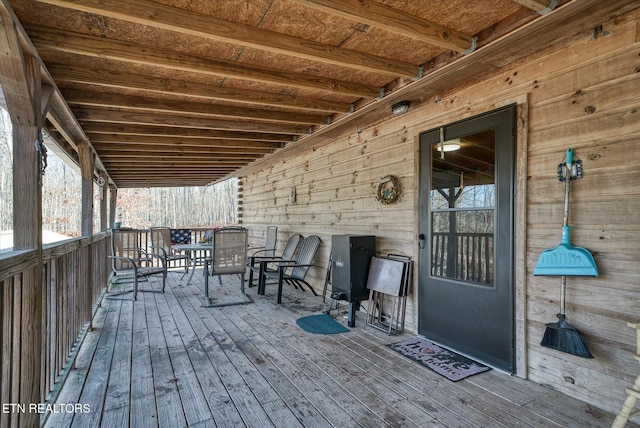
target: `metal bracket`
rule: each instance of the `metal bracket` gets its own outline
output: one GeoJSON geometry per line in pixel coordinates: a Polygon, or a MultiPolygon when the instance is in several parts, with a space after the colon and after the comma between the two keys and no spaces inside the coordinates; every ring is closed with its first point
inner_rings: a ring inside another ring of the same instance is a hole
{"type": "Polygon", "coordinates": [[[424,75],[424,66],[422,65],[421,64],[418,68],[416,77],[412,80],[417,80],[421,79],[424,75]]]}
{"type": "Polygon", "coordinates": [[[555,9],[559,2],[559,0],[551,0],[549,5],[546,8],[539,11],[537,13],[541,15],[545,15],[549,13],[555,9]]]}
{"type": "Polygon", "coordinates": [[[470,41],[470,47],[466,50],[462,52],[465,55],[467,55],[475,51],[477,47],[478,38],[477,36],[473,36],[470,41]]]}

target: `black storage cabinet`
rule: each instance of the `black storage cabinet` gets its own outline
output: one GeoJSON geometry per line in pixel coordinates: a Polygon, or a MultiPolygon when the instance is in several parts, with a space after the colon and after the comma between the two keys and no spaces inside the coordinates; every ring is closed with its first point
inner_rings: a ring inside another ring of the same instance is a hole
{"type": "Polygon", "coordinates": [[[355,311],[361,301],[369,299],[369,291],[366,287],[371,258],[376,255],[375,236],[363,235],[332,235],[332,300],[344,300],[350,302],[349,321],[349,326],[355,326],[355,311]]]}

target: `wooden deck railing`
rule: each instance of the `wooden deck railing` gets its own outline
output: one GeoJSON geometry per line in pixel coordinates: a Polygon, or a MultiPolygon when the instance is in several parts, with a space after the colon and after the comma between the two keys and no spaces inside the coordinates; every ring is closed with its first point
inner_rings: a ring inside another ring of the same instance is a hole
{"type": "Polygon", "coordinates": [[[432,275],[464,281],[468,281],[483,284],[492,284],[494,276],[493,267],[493,234],[489,233],[432,233],[432,250],[431,267],[432,275]]]}
{"type": "Polygon", "coordinates": [[[36,250],[16,251],[0,255],[0,316],[2,320],[0,334],[2,346],[0,357],[1,377],[0,398],[0,426],[38,426],[41,418],[45,414],[39,404],[45,403],[49,394],[56,389],[59,377],[72,362],[70,358],[74,347],[83,333],[90,325],[94,307],[106,285],[110,271],[107,261],[109,250],[109,234],[101,233],[89,238],[82,238],[45,246],[41,258],[36,250]],[[32,336],[40,331],[40,337],[32,336]]]}
{"type": "MultiPolygon", "coordinates": [[[[12,251],[0,254],[0,337],[1,341],[0,364],[0,426],[38,426],[46,411],[41,407],[56,391],[73,361],[73,351],[90,326],[95,306],[101,294],[106,288],[111,268],[107,257],[110,253],[110,234],[100,233],[90,238],[81,238],[44,246],[41,259],[37,250],[12,251]],[[40,331],[39,337],[33,335],[40,331]]],[[[141,247],[150,246],[149,230],[140,230],[141,247]]],[[[198,240],[208,228],[192,228],[192,238],[198,240]]]]}

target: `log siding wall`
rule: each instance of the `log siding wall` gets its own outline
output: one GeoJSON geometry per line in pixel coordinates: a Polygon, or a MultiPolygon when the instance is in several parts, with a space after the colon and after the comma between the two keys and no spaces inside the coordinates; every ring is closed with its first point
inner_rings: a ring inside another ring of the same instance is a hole
{"type": "MultiPolygon", "coordinates": [[[[318,268],[312,274],[312,282],[321,291],[332,234],[376,234],[378,254],[397,253],[417,257],[417,145],[418,133],[515,102],[519,104],[517,185],[524,200],[517,203],[516,269],[518,330],[518,374],[608,410],[617,413],[639,367],[631,355],[635,348],[635,336],[625,323],[639,321],[640,209],[640,14],[637,10],[612,22],[603,23],[603,30],[562,45],[548,48],[531,58],[495,72],[464,87],[441,94],[424,94],[424,100],[413,100],[409,113],[344,135],[291,158],[287,158],[240,180],[241,221],[255,233],[256,245],[264,239],[261,233],[267,225],[279,225],[279,241],[282,246],[290,233],[319,234],[323,240],[318,268]],[[571,203],[572,244],[588,248],[593,253],[601,275],[596,278],[568,278],[567,319],[581,331],[595,359],[584,359],[539,346],[546,323],[555,321],[559,306],[559,277],[532,277],[532,269],[541,251],[559,244],[564,192],[555,171],[570,146],[584,163],[584,178],[573,185],[571,203]],[[403,189],[398,203],[383,206],[375,200],[375,187],[380,177],[390,174],[398,177],[403,189]],[[296,187],[297,201],[289,204],[290,188],[296,187]]],[[[416,292],[409,298],[406,327],[416,332],[416,292]]]]}

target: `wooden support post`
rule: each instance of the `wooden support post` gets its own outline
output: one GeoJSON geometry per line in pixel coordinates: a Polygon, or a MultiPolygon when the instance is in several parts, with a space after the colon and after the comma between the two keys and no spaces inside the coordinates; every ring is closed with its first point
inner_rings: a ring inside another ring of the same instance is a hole
{"type": "Polygon", "coordinates": [[[103,185],[99,187],[100,197],[100,205],[99,209],[100,215],[100,231],[106,231],[108,228],[108,219],[107,214],[108,194],[107,175],[105,172],[101,172],[99,176],[102,181],[103,179],[103,185]]]}
{"type": "Polygon", "coordinates": [[[117,188],[114,186],[110,186],[109,189],[110,190],[109,195],[109,226],[112,228],[116,220],[117,200],[117,188]]]}
{"type": "Polygon", "coordinates": [[[92,151],[88,141],[83,141],[78,144],[79,161],[81,170],[82,188],[82,208],[81,212],[82,234],[84,236],[92,236],[93,232],[93,172],[95,163],[92,151]]]}
{"type": "MultiPolygon", "coordinates": [[[[40,62],[37,58],[24,54],[16,25],[6,8],[2,7],[0,11],[0,82],[12,124],[13,136],[13,169],[14,197],[13,204],[14,250],[36,250],[38,261],[35,267],[24,272],[19,281],[14,282],[14,301],[19,304],[15,305],[13,337],[15,347],[12,368],[20,384],[12,386],[8,401],[25,406],[41,403],[44,399],[41,380],[42,366],[42,315],[43,311],[42,272],[42,216],[41,157],[36,145],[46,112],[51,91],[42,87],[40,62]]],[[[39,427],[39,413],[28,412],[11,418],[11,426],[39,427]]]]}
{"type": "MultiPolygon", "coordinates": [[[[81,212],[82,236],[93,237],[93,215],[94,211],[93,198],[93,180],[95,164],[95,158],[89,142],[85,140],[80,142],[78,146],[79,161],[81,170],[81,191],[82,205],[81,212]]],[[[91,319],[92,292],[94,276],[93,274],[94,264],[92,258],[92,251],[84,253],[84,268],[78,271],[82,275],[81,279],[87,285],[80,291],[83,292],[84,306],[89,311],[81,316],[91,319]]]]}

